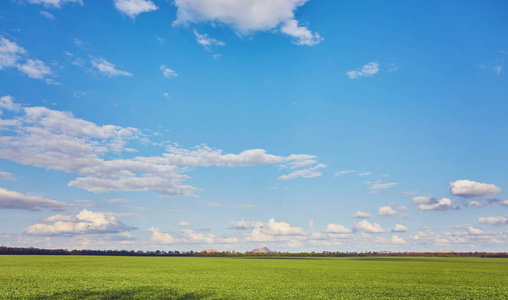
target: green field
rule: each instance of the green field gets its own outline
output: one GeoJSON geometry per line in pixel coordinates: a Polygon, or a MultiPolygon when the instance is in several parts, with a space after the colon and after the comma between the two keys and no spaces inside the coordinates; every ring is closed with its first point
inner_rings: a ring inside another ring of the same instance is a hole
{"type": "Polygon", "coordinates": [[[508,299],[508,259],[494,258],[420,258],[391,257],[375,258],[248,258],[176,257],[113,257],[79,256],[0,256],[0,298],[5,299],[21,298],[28,299],[144,299],[148,298],[159,299],[340,299],[399,298],[508,299]]]}

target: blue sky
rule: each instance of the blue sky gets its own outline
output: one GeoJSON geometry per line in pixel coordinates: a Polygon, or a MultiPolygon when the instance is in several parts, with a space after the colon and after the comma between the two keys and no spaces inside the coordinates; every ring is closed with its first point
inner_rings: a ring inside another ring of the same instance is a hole
{"type": "Polygon", "coordinates": [[[0,5],[0,245],[63,248],[197,250],[211,249],[244,251],[265,246],[278,251],[454,250],[465,251],[505,251],[508,244],[507,112],[508,7],[504,1],[477,2],[449,1],[389,1],[257,0],[224,2],[211,0],[7,0],[0,5]]]}

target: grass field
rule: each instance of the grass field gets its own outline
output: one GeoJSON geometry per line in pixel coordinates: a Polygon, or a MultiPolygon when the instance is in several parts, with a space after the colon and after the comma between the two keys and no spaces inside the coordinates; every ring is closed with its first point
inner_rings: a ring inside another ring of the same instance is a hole
{"type": "Polygon", "coordinates": [[[0,298],[5,299],[21,298],[28,299],[144,299],[148,298],[159,299],[339,299],[404,298],[497,299],[508,299],[508,259],[486,258],[315,258],[224,258],[198,257],[106,257],[84,256],[0,256],[0,298]]]}

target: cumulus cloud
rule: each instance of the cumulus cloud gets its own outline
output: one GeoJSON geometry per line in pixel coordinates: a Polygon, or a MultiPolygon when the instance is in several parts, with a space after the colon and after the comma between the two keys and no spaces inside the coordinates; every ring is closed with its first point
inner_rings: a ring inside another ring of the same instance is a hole
{"type": "Polygon", "coordinates": [[[29,0],[27,1],[33,4],[41,4],[47,7],[49,7],[60,8],[63,4],[70,3],[77,3],[83,5],[83,4],[82,0],[29,0]]]}
{"type": "Polygon", "coordinates": [[[508,200],[505,200],[500,203],[504,206],[508,206],[508,200]]]}
{"type": "Polygon", "coordinates": [[[296,171],[293,172],[289,174],[280,176],[279,179],[283,180],[287,180],[301,177],[304,178],[310,178],[322,176],[322,172],[316,171],[319,169],[326,168],[327,166],[323,164],[319,164],[315,166],[310,168],[303,169],[296,171]]]}
{"type": "Polygon", "coordinates": [[[41,196],[33,195],[27,195],[17,192],[1,188],[0,187],[0,208],[9,209],[39,210],[43,208],[47,208],[56,211],[61,211],[71,206],[71,205],[53,200],[48,199],[41,196]]]}
{"type": "Polygon", "coordinates": [[[225,153],[221,150],[216,150],[204,145],[189,149],[173,145],[166,148],[166,152],[159,156],[145,157],[139,156],[127,159],[123,158],[113,158],[117,155],[134,152],[136,150],[128,147],[128,143],[143,143],[146,139],[143,133],[136,128],[111,125],[100,125],[77,118],[72,113],[53,110],[43,107],[25,107],[21,109],[10,97],[0,101],[1,108],[19,109],[19,114],[12,119],[0,119],[0,129],[3,133],[0,137],[0,158],[14,161],[20,164],[61,171],[79,175],[67,185],[80,188],[96,193],[102,193],[112,191],[140,191],[153,192],[166,196],[193,196],[196,188],[182,183],[189,177],[183,173],[189,171],[189,167],[244,167],[277,164],[287,167],[298,165],[300,161],[306,161],[311,156],[296,154],[285,156],[268,155],[264,149],[253,149],[244,151],[238,154],[225,153]]]}
{"type": "Polygon", "coordinates": [[[225,44],[224,42],[211,38],[205,33],[206,34],[199,34],[195,29],[194,32],[193,30],[194,34],[195,34],[197,43],[203,46],[206,51],[210,50],[210,47],[213,46],[224,46],[225,44]]]}
{"type": "Polygon", "coordinates": [[[189,229],[185,229],[178,232],[174,235],[167,233],[163,233],[160,229],[153,227],[147,229],[152,232],[152,236],[150,240],[152,243],[164,245],[171,244],[200,244],[223,243],[231,243],[238,242],[238,239],[235,237],[219,237],[213,234],[203,235],[205,234],[198,233],[193,230],[189,229]]]}
{"type": "Polygon", "coordinates": [[[230,229],[244,230],[251,229],[264,225],[260,222],[249,222],[242,219],[241,221],[234,221],[230,223],[230,229]]]}
{"type": "Polygon", "coordinates": [[[485,206],[486,205],[482,204],[477,201],[470,201],[465,205],[468,207],[473,207],[480,208],[485,206]]]}
{"type": "Polygon", "coordinates": [[[55,82],[50,78],[48,78],[52,73],[51,69],[42,61],[37,59],[33,59],[28,56],[28,52],[23,48],[19,46],[14,42],[0,36],[0,70],[7,68],[17,68],[22,73],[31,78],[45,80],[49,84],[54,84],[55,82]]]}
{"type": "Polygon", "coordinates": [[[19,103],[15,103],[12,97],[8,95],[0,97],[0,108],[10,111],[14,111],[16,112],[21,110],[21,106],[19,103]]]}
{"type": "Polygon", "coordinates": [[[391,243],[396,244],[406,244],[406,241],[402,238],[395,235],[390,239],[391,243]]]}
{"type": "Polygon", "coordinates": [[[372,224],[365,220],[363,220],[358,223],[353,226],[355,227],[353,227],[355,231],[362,231],[368,233],[382,233],[386,231],[377,223],[372,224]]]}
{"type": "Polygon", "coordinates": [[[361,69],[357,69],[344,73],[351,79],[357,79],[363,77],[370,77],[379,72],[379,64],[375,62],[370,62],[362,67],[361,69]]]}
{"type": "Polygon", "coordinates": [[[341,234],[346,233],[350,233],[353,231],[349,228],[347,228],[342,225],[332,224],[334,223],[329,223],[325,229],[324,228],[323,232],[328,233],[339,233],[341,234]]]}
{"type": "Polygon", "coordinates": [[[134,74],[124,71],[118,70],[115,65],[109,62],[103,58],[96,58],[92,56],[90,56],[92,66],[98,70],[101,74],[107,76],[107,77],[126,76],[131,76],[134,74]]]}
{"type": "Polygon", "coordinates": [[[406,226],[400,224],[396,224],[392,230],[390,231],[395,232],[406,232],[408,231],[407,227],[404,227],[406,226]]]}
{"type": "Polygon", "coordinates": [[[166,67],[165,65],[161,65],[160,68],[164,77],[168,79],[176,78],[178,76],[176,72],[175,71],[171,69],[166,67]]]}
{"type": "Polygon", "coordinates": [[[246,1],[242,0],[221,1],[207,0],[175,0],[174,3],[177,8],[177,18],[173,25],[204,22],[223,23],[228,25],[241,34],[247,34],[257,31],[267,31],[275,29],[294,38],[294,43],[298,45],[306,45],[310,46],[315,45],[323,40],[318,33],[313,33],[305,26],[299,25],[293,14],[297,8],[305,4],[308,0],[282,0],[278,1],[256,0],[250,0],[246,1]]]}
{"type": "Polygon", "coordinates": [[[57,215],[52,216],[42,219],[41,222],[53,224],[44,224],[38,223],[28,227],[25,231],[26,234],[33,235],[44,235],[48,236],[57,235],[69,235],[92,234],[119,233],[136,229],[137,228],[128,226],[118,220],[115,214],[102,212],[95,212],[84,209],[75,216],[57,215]]]}
{"type": "Polygon", "coordinates": [[[362,211],[358,211],[350,216],[353,216],[351,217],[358,218],[370,218],[373,216],[369,213],[367,213],[362,211]]]}
{"type": "Polygon", "coordinates": [[[447,198],[443,198],[439,200],[435,198],[431,197],[420,196],[418,197],[414,197],[413,200],[414,203],[418,204],[417,206],[419,210],[456,210],[461,209],[457,206],[452,204],[451,200],[447,198]]]}
{"type": "Polygon", "coordinates": [[[498,226],[503,225],[507,225],[508,223],[508,217],[506,216],[499,216],[497,217],[491,216],[487,217],[484,217],[478,218],[478,223],[483,224],[494,225],[498,226]]]}
{"type": "Polygon", "coordinates": [[[394,216],[398,215],[398,212],[391,207],[389,206],[383,206],[378,209],[378,215],[383,216],[394,216]]]}
{"type": "Polygon", "coordinates": [[[491,196],[495,195],[501,192],[501,189],[493,184],[482,183],[468,180],[457,180],[449,183],[450,194],[453,195],[465,198],[491,196]]]}
{"type": "Polygon", "coordinates": [[[115,0],[114,3],[116,8],[121,12],[134,19],[137,15],[141,13],[153,11],[159,9],[152,1],[144,0],[115,0]]]}

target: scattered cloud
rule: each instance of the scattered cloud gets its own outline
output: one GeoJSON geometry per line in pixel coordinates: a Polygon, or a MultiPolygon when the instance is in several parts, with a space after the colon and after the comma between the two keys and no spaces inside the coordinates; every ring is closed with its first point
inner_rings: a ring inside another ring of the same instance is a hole
{"type": "Polygon", "coordinates": [[[170,98],[169,93],[165,92],[164,94],[163,92],[163,96],[166,98],[169,98],[169,96],[170,98]]]}
{"type": "Polygon", "coordinates": [[[35,195],[28,195],[13,191],[2,188],[0,188],[0,208],[7,209],[16,209],[31,210],[35,211],[44,208],[50,209],[56,211],[61,211],[66,209],[72,205],[48,199],[41,196],[35,195]]]}
{"type": "Polygon", "coordinates": [[[482,183],[468,180],[457,180],[449,183],[450,194],[453,195],[465,198],[491,196],[495,195],[501,192],[501,189],[493,184],[482,183]]]}
{"type": "Polygon", "coordinates": [[[130,202],[124,199],[120,199],[116,198],[118,199],[111,199],[107,201],[108,203],[113,204],[127,204],[130,202]]]}
{"type": "Polygon", "coordinates": [[[401,206],[396,209],[400,210],[408,210],[408,207],[404,206],[401,206]]]}
{"type": "Polygon", "coordinates": [[[336,171],[334,176],[337,177],[341,176],[342,175],[355,172],[354,170],[350,170],[346,171],[336,171]]]}
{"type": "Polygon", "coordinates": [[[256,205],[248,204],[231,204],[217,203],[211,202],[213,203],[209,203],[208,206],[213,207],[220,207],[237,208],[254,208],[255,206],[256,205]]]}
{"type": "Polygon", "coordinates": [[[407,227],[404,227],[406,226],[400,224],[396,224],[392,230],[390,231],[395,232],[406,232],[408,231],[407,227]]]}
{"type": "Polygon", "coordinates": [[[362,211],[358,211],[350,216],[353,216],[351,217],[358,218],[370,218],[373,216],[369,213],[367,213],[362,211]]]}
{"type": "Polygon", "coordinates": [[[157,10],[158,8],[152,1],[146,0],[115,0],[114,2],[116,9],[133,19],[140,13],[148,12],[157,10]]]}
{"type": "Polygon", "coordinates": [[[69,235],[92,234],[119,233],[136,229],[136,228],[128,226],[119,221],[114,213],[95,212],[84,209],[81,212],[74,216],[62,215],[55,215],[42,219],[41,222],[46,223],[53,223],[51,224],[44,224],[38,223],[28,227],[25,231],[26,234],[31,235],[43,235],[47,236],[58,235],[69,235]]]}
{"type": "Polygon", "coordinates": [[[0,97],[0,108],[10,111],[12,111],[17,112],[21,110],[21,106],[19,103],[15,103],[13,99],[10,95],[8,95],[0,97]]]}
{"type": "Polygon", "coordinates": [[[439,200],[435,199],[437,198],[420,196],[418,197],[414,197],[413,200],[414,203],[418,204],[417,206],[419,210],[456,210],[461,209],[457,206],[452,204],[451,200],[447,198],[443,198],[439,200]]]}
{"type": "Polygon", "coordinates": [[[496,66],[494,69],[497,74],[500,74],[503,69],[503,67],[501,66],[496,66]]]}
{"type": "Polygon", "coordinates": [[[166,67],[165,65],[161,65],[160,68],[160,69],[162,72],[164,77],[168,79],[172,79],[177,77],[178,76],[176,72],[175,71],[171,69],[166,67]]]}
{"type": "Polygon", "coordinates": [[[375,62],[371,62],[366,65],[364,65],[361,69],[357,69],[344,73],[351,79],[357,79],[363,77],[370,77],[379,72],[379,64],[375,62]]]}
{"type": "Polygon", "coordinates": [[[183,227],[187,226],[190,226],[191,224],[191,222],[187,221],[181,221],[177,224],[180,226],[185,226],[183,227]]]}
{"type": "Polygon", "coordinates": [[[477,201],[469,201],[466,206],[469,207],[473,207],[480,208],[486,206],[483,204],[481,204],[477,201]]]}
{"type": "Polygon", "coordinates": [[[37,59],[33,59],[28,56],[28,52],[23,48],[19,46],[14,42],[0,36],[0,70],[7,68],[14,68],[31,78],[36,79],[45,80],[49,84],[56,84],[50,77],[52,73],[51,69],[42,61],[37,59]]]}
{"type": "Polygon", "coordinates": [[[152,243],[164,245],[171,244],[200,244],[223,243],[227,243],[238,242],[237,238],[231,237],[224,238],[216,236],[213,234],[203,235],[205,234],[198,233],[193,230],[189,229],[184,229],[177,233],[177,235],[172,235],[168,233],[163,233],[160,229],[153,227],[147,229],[152,232],[152,236],[150,240],[152,243]]]}
{"type": "Polygon", "coordinates": [[[40,11],[40,15],[46,18],[51,20],[55,20],[55,16],[50,13],[46,11],[40,11]]]}
{"type": "Polygon", "coordinates": [[[355,231],[362,231],[368,233],[382,233],[386,231],[377,223],[373,223],[375,224],[370,223],[366,220],[361,220],[357,225],[356,223],[353,227],[355,231]]]}
{"type": "Polygon", "coordinates": [[[205,33],[206,34],[200,34],[195,30],[193,30],[194,34],[196,37],[196,39],[197,43],[203,46],[205,50],[209,51],[211,46],[224,46],[225,44],[224,42],[208,37],[209,36],[205,33]]]}
{"type": "Polygon", "coordinates": [[[503,225],[507,225],[508,223],[508,217],[506,216],[499,216],[497,217],[492,216],[488,217],[484,217],[478,218],[478,223],[483,224],[494,225],[498,226],[503,225]]]}
{"type": "Polygon", "coordinates": [[[230,223],[230,229],[243,230],[252,229],[263,225],[263,223],[259,222],[249,222],[242,219],[241,221],[237,221],[237,222],[234,221],[230,223]]]}
{"type": "Polygon", "coordinates": [[[13,174],[12,173],[0,171],[0,180],[15,180],[15,178],[13,174]]]}
{"type": "Polygon", "coordinates": [[[406,244],[406,242],[403,238],[399,237],[396,235],[395,235],[390,239],[391,243],[400,245],[401,244],[406,244]]]}
{"type": "Polygon", "coordinates": [[[272,1],[258,0],[244,1],[240,0],[224,1],[202,0],[175,0],[174,3],[177,8],[177,20],[172,24],[177,25],[189,23],[199,23],[203,22],[222,23],[230,26],[238,33],[243,35],[252,33],[258,31],[278,31],[294,38],[293,44],[312,46],[317,44],[324,39],[317,33],[313,33],[305,26],[300,25],[295,18],[294,13],[296,9],[305,4],[308,0],[290,0],[272,1]]]}
{"type": "Polygon", "coordinates": [[[375,190],[386,189],[390,188],[398,184],[399,183],[378,183],[380,182],[372,184],[370,188],[368,189],[375,191],[375,190]]]}
{"type": "Polygon", "coordinates": [[[309,168],[303,169],[296,171],[293,172],[289,174],[280,176],[279,179],[283,180],[287,180],[297,178],[310,178],[322,176],[322,172],[316,171],[319,169],[326,168],[327,166],[323,164],[317,164],[316,166],[309,168]]]}
{"type": "Polygon", "coordinates": [[[325,233],[340,233],[338,234],[351,233],[352,231],[352,229],[344,227],[343,225],[339,225],[331,223],[329,223],[325,229],[322,231],[325,233]]]}
{"type": "Polygon", "coordinates": [[[358,173],[358,175],[363,177],[364,176],[372,175],[372,172],[365,172],[363,173],[358,173]]]}
{"type": "Polygon", "coordinates": [[[111,77],[122,76],[131,76],[134,74],[124,71],[123,71],[116,69],[115,65],[109,62],[103,58],[96,58],[92,56],[90,56],[92,66],[98,70],[101,74],[111,78],[111,77]]]}
{"type": "Polygon", "coordinates": [[[83,5],[83,4],[82,0],[28,0],[29,3],[36,4],[41,4],[45,6],[45,7],[49,7],[60,8],[63,4],[70,3],[77,3],[83,5]]]}
{"type": "Polygon", "coordinates": [[[505,200],[500,203],[504,206],[508,206],[508,200],[505,200]]]}
{"type": "Polygon", "coordinates": [[[398,212],[391,207],[389,206],[383,206],[378,209],[378,215],[383,216],[394,216],[398,215],[398,212]]]}

